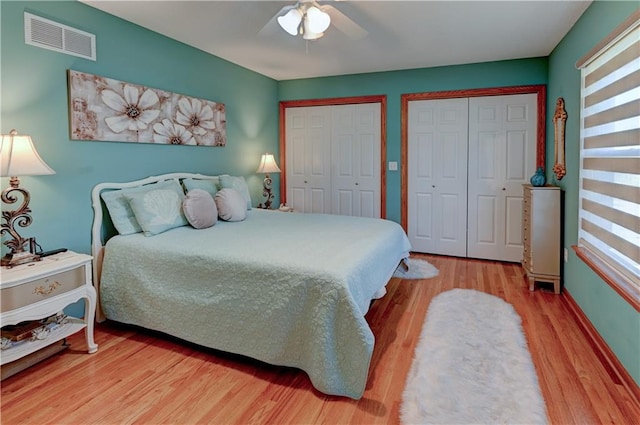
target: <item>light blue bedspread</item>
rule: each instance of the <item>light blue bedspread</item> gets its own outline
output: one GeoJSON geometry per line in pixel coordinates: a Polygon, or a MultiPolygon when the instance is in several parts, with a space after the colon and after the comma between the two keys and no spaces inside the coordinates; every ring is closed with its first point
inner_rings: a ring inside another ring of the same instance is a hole
{"type": "Polygon", "coordinates": [[[101,282],[101,303],[107,318],[163,332],[208,347],[248,356],[272,364],[300,368],[308,374],[314,387],[325,393],[360,398],[364,392],[375,339],[364,317],[375,293],[385,286],[401,259],[408,256],[410,244],[402,228],[396,223],[386,220],[330,215],[286,213],[253,209],[243,222],[219,222],[211,228],[200,230],[185,226],[149,238],[139,234],[113,237],[106,245],[101,282]]]}

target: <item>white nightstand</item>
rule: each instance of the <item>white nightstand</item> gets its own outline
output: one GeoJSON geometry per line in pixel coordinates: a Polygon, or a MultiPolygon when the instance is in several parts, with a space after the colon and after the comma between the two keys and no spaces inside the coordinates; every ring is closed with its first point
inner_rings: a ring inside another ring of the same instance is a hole
{"type": "Polygon", "coordinates": [[[44,258],[40,261],[19,265],[12,268],[1,267],[0,272],[0,326],[13,325],[24,321],[39,320],[59,313],[68,305],[81,299],[85,299],[85,308],[84,319],[68,317],[64,324],[52,327],[45,338],[14,342],[0,352],[0,364],[5,365],[37,351],[84,329],[88,353],[95,353],[99,347],[94,343],[93,329],[96,306],[96,292],[92,284],[91,271],[91,256],[72,252],[65,252],[44,258]]]}

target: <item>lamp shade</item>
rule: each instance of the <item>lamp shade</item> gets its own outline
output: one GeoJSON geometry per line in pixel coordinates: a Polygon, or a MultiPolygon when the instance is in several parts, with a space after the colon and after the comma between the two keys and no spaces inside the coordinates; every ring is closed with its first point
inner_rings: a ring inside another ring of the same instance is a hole
{"type": "Polygon", "coordinates": [[[304,28],[303,35],[303,39],[308,40],[315,40],[320,38],[325,35],[323,34],[325,33],[317,33],[312,31],[309,27],[309,20],[305,19],[303,27],[304,28]]]}
{"type": "Polygon", "coordinates": [[[264,153],[261,158],[260,164],[256,172],[259,173],[277,173],[281,172],[274,158],[273,154],[264,153]]]}
{"type": "Polygon", "coordinates": [[[310,30],[311,32],[319,34],[324,32],[329,27],[331,20],[330,15],[322,11],[315,6],[311,6],[307,11],[305,20],[305,24],[309,23],[305,26],[305,30],[310,30]]]}
{"type": "Polygon", "coordinates": [[[26,135],[19,135],[14,129],[7,135],[2,135],[0,147],[0,157],[1,165],[0,169],[2,177],[6,177],[55,174],[55,171],[48,166],[42,159],[37,152],[30,137],[26,135]]]}
{"type": "Polygon", "coordinates": [[[293,36],[296,36],[298,33],[298,28],[300,23],[302,19],[302,14],[297,8],[293,8],[287,13],[283,16],[278,17],[277,20],[280,26],[288,33],[293,36]]]}

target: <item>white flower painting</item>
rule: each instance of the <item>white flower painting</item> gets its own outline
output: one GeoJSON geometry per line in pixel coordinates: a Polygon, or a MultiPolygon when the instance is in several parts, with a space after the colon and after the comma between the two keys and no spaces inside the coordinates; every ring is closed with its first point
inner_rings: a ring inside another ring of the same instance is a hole
{"type": "Polygon", "coordinates": [[[147,89],[140,96],[140,90],[136,87],[125,83],[124,88],[124,97],[111,90],[106,90],[102,91],[101,96],[103,102],[113,110],[115,114],[104,119],[106,124],[114,133],[120,133],[125,130],[136,131],[147,129],[148,124],[158,117],[161,112],[157,109],[152,109],[159,106],[159,97],[154,91],[147,89]]]}
{"type": "Polygon", "coordinates": [[[183,125],[176,124],[168,119],[164,119],[161,123],[157,123],[153,126],[154,132],[153,139],[155,143],[166,144],[189,145],[195,145],[196,143],[192,133],[188,131],[183,125]]]}
{"type": "Polygon", "coordinates": [[[226,146],[226,121],[224,104],[177,94],[76,71],[70,70],[68,75],[70,116],[70,131],[72,140],[86,140],[207,146],[226,146]]]}

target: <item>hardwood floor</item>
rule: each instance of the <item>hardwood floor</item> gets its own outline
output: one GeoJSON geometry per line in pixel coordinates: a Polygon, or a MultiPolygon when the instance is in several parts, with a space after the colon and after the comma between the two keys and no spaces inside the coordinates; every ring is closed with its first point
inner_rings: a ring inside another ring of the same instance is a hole
{"type": "Polygon", "coordinates": [[[640,408],[608,367],[596,353],[578,325],[564,298],[544,289],[529,293],[520,265],[422,255],[441,271],[438,277],[425,280],[391,280],[386,296],[372,305],[366,317],[377,339],[366,391],[361,401],[328,396],[313,389],[306,374],[298,370],[267,365],[250,359],[206,349],[161,335],[113,323],[98,324],[95,336],[100,351],[92,355],[86,354],[82,332],[70,338],[71,348],[3,381],[1,385],[1,424],[114,424],[129,423],[152,424],[391,424],[398,423],[402,391],[429,303],[435,295],[453,288],[477,289],[497,296],[512,304],[522,319],[551,423],[562,424],[640,423],[640,408]]]}

